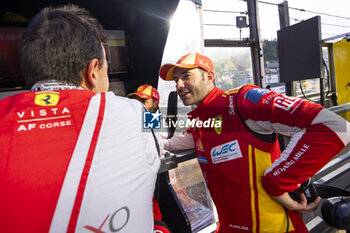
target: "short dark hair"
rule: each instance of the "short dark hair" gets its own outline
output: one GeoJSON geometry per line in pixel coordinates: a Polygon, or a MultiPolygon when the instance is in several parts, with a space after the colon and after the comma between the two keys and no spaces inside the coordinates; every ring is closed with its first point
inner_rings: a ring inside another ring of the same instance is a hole
{"type": "MultiPolygon", "coordinates": [[[[205,74],[209,71],[207,71],[200,67],[198,67],[199,70],[202,76],[202,79],[204,82],[205,78],[205,74]]],[[[214,79],[213,83],[215,87],[216,86],[215,81],[214,79]]]]}
{"type": "Polygon", "coordinates": [[[207,71],[200,67],[197,67],[200,72],[202,76],[202,79],[205,80],[205,75],[207,72],[207,71]]]}
{"type": "Polygon", "coordinates": [[[32,20],[24,32],[22,39],[20,50],[20,58],[21,68],[26,81],[26,86],[32,86],[36,81],[55,80],[77,85],[82,83],[82,77],[84,70],[92,59],[97,58],[100,62],[100,69],[103,64],[103,54],[102,43],[105,41],[106,37],[101,24],[86,10],[75,5],[66,5],[66,6],[54,8],[48,7],[41,10],[32,20]]]}

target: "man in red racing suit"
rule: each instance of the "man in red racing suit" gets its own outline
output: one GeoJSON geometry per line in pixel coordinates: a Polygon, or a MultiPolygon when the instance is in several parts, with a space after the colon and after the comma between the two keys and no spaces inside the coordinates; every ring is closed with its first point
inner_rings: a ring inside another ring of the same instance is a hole
{"type": "Polygon", "coordinates": [[[289,197],[288,193],[298,188],[298,186],[318,171],[342,149],[349,141],[350,124],[337,115],[332,113],[321,106],[298,98],[284,96],[275,92],[261,89],[253,85],[248,85],[226,92],[213,86],[214,70],[210,59],[197,53],[184,55],[177,64],[164,64],[160,71],[160,76],[166,80],[174,79],[177,84],[177,92],[185,105],[196,104],[197,108],[187,114],[189,119],[195,119],[196,123],[180,136],[165,142],[165,149],[175,150],[192,140],[196,150],[197,157],[209,190],[217,209],[220,225],[217,232],[308,232],[298,211],[302,212],[314,209],[319,203],[319,198],[314,202],[307,205],[304,194],[300,204],[289,197]],[[291,141],[285,150],[281,154],[276,132],[291,137],[291,141]],[[208,128],[203,127],[205,121],[211,121],[208,128]]]}

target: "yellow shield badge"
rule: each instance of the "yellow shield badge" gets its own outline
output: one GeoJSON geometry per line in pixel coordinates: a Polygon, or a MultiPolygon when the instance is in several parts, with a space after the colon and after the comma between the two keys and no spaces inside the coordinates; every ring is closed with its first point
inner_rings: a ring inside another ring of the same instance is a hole
{"type": "Polygon", "coordinates": [[[222,131],[222,116],[220,115],[218,116],[216,116],[214,120],[214,129],[216,133],[220,135],[222,131]]]}
{"type": "Polygon", "coordinates": [[[196,142],[197,150],[200,151],[204,152],[205,151],[204,148],[203,144],[201,140],[202,139],[198,139],[197,144],[196,142]]]}
{"type": "Polygon", "coordinates": [[[40,93],[36,94],[35,99],[34,101],[36,105],[45,106],[53,106],[57,105],[57,104],[59,100],[59,95],[57,94],[46,92],[44,93],[40,93]]]}

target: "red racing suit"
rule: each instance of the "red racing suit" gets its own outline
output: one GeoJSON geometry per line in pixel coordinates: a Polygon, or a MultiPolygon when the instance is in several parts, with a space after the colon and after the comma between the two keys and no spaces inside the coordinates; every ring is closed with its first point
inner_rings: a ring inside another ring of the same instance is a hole
{"type": "Polygon", "coordinates": [[[153,232],[152,198],[160,162],[154,139],[151,132],[142,132],[142,106],[138,101],[116,96],[112,92],[97,94],[87,90],[69,90],[35,91],[18,94],[0,101],[0,231],[9,233],[16,232],[33,232],[37,233],[56,232],[153,232]]]}
{"type": "MultiPolygon", "coordinates": [[[[220,225],[218,232],[222,233],[235,232],[286,232],[288,227],[288,232],[308,232],[306,227],[298,212],[288,210],[288,215],[282,206],[270,197],[293,191],[302,183],[318,171],[349,142],[349,123],[337,115],[316,104],[311,103],[299,98],[284,96],[275,92],[261,89],[253,85],[246,85],[242,87],[226,92],[217,88],[213,89],[197,108],[188,114],[189,119],[194,119],[204,122],[211,119],[216,124],[212,127],[191,127],[181,138],[185,140],[190,140],[186,133],[192,134],[198,160],[209,190],[217,209],[220,225]],[[281,155],[276,132],[293,137],[288,145],[281,155]]],[[[168,142],[168,148],[179,149],[183,143],[177,138],[176,143],[168,142]]]]}

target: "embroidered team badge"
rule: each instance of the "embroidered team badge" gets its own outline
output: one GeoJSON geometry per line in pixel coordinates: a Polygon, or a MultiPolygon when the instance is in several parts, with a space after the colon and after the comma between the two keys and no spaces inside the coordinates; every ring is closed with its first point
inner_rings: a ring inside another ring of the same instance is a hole
{"type": "Polygon", "coordinates": [[[198,152],[199,151],[205,152],[205,150],[202,142],[201,139],[198,139],[197,143],[196,144],[198,152]]]}
{"type": "Polygon", "coordinates": [[[216,116],[214,122],[215,122],[214,124],[214,128],[215,132],[219,135],[221,134],[223,125],[222,122],[222,116],[220,115],[218,116],[216,116]],[[218,122],[220,122],[220,124],[215,124],[218,122]],[[220,125],[218,128],[217,125],[220,125]]]}
{"type": "Polygon", "coordinates": [[[41,106],[54,106],[58,104],[59,98],[59,92],[41,92],[36,94],[34,101],[35,104],[41,106]]]}

